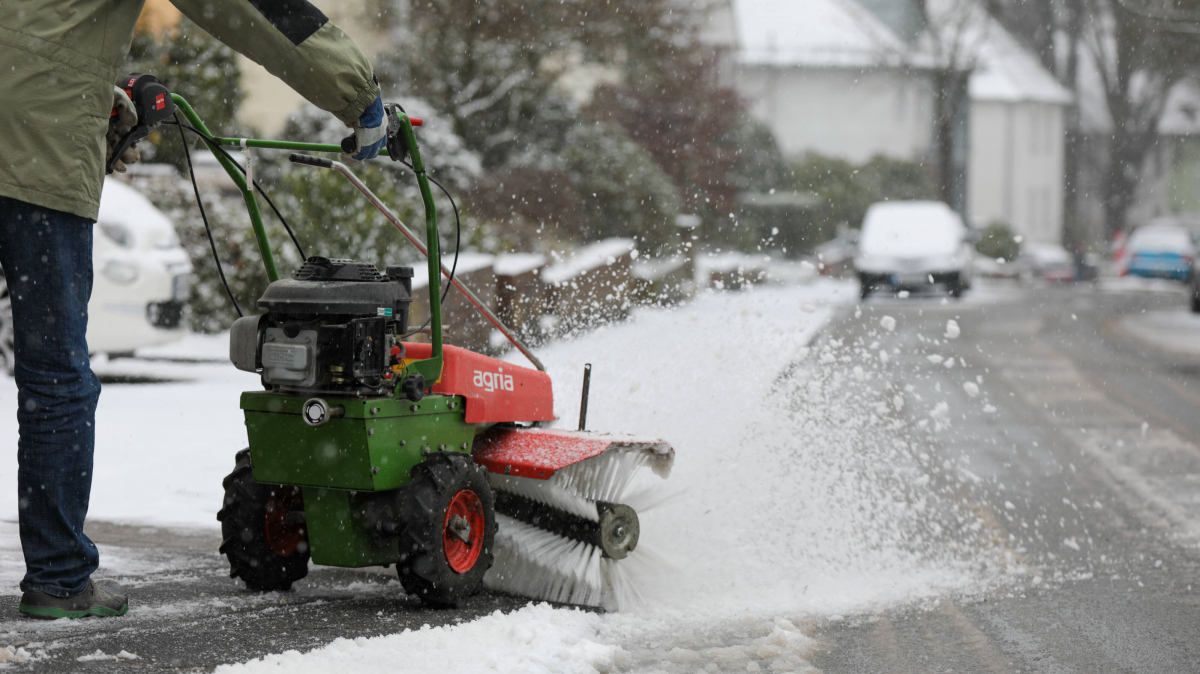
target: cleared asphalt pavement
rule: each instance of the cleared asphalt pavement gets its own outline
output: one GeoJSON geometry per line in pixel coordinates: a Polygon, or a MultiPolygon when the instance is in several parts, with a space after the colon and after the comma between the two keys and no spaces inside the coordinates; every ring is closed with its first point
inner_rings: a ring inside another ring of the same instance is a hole
{"type": "Polygon", "coordinates": [[[894,386],[934,400],[952,390],[963,401],[963,379],[980,381],[977,404],[953,405],[947,430],[932,437],[939,459],[969,466],[972,475],[958,496],[1031,571],[1023,581],[990,596],[943,600],[927,606],[840,621],[816,629],[823,646],[812,662],[826,672],[1200,672],[1200,397],[1200,356],[1172,346],[1187,341],[1188,320],[1183,290],[1157,284],[1111,284],[1104,287],[1035,287],[995,292],[989,301],[957,303],[926,297],[869,302],[831,327],[830,338],[856,340],[885,315],[895,317],[900,363],[890,370],[894,386]],[[928,367],[930,354],[956,359],[956,369],[928,367]],[[945,339],[947,321],[954,319],[962,330],[957,339],[945,339]],[[1177,314],[1169,335],[1155,316],[1177,314]]]}

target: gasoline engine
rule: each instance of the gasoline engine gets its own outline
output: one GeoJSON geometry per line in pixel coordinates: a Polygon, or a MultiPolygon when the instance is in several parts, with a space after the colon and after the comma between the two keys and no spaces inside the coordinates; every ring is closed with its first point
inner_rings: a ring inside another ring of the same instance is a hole
{"type": "MultiPolygon", "coordinates": [[[[382,275],[373,264],[351,260],[310,257],[292,278],[272,282],[257,303],[266,313],[237,320],[231,330],[231,360],[238,369],[261,373],[264,386],[291,393],[335,393],[341,396],[369,397],[389,395],[398,384],[404,397],[417,402],[424,396],[425,382],[421,374],[399,377],[405,349],[401,340],[407,330],[414,272],[411,266],[388,266],[382,275]]],[[[328,420],[318,414],[321,409],[305,409],[305,420],[311,424],[328,420]]]]}

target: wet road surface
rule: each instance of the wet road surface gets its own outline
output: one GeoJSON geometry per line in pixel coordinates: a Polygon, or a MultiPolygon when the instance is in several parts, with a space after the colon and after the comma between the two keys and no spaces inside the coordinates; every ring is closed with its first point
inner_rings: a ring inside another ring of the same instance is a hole
{"type": "Polygon", "coordinates": [[[989,524],[1029,571],[1029,575],[993,596],[941,600],[929,606],[843,620],[816,629],[823,648],[811,661],[824,672],[1200,672],[1200,368],[1200,358],[1166,351],[1122,329],[1122,319],[1136,321],[1143,312],[1186,311],[1183,293],[1035,287],[999,293],[987,301],[946,303],[932,297],[870,301],[832,325],[828,337],[853,341],[872,331],[885,315],[894,317],[898,364],[890,369],[893,388],[911,387],[909,395],[949,402],[948,429],[930,437],[938,458],[969,471],[959,498],[989,524]],[[955,339],[946,338],[948,320],[955,320],[962,333],[955,339]],[[972,381],[979,391],[973,399],[964,386],[972,381]]]}

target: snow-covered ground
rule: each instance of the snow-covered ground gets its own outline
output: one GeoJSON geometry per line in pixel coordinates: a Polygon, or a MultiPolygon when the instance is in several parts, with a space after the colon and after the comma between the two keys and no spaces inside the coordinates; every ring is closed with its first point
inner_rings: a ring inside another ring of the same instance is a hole
{"type": "MultiPolygon", "coordinates": [[[[645,600],[605,615],[533,605],[510,615],[497,614],[471,623],[368,639],[342,640],[307,654],[290,652],[227,668],[231,671],[472,671],[555,672],[697,670],[715,663],[718,667],[802,669],[814,643],[797,624],[954,593],[978,591],[1004,576],[996,553],[972,538],[979,524],[931,486],[922,445],[940,422],[938,401],[907,401],[903,393],[880,388],[893,321],[883,320],[869,345],[813,340],[838,307],[857,303],[857,283],[818,280],[811,285],[703,295],[681,309],[639,309],[629,321],[541,350],[556,389],[559,416],[565,427],[575,427],[583,364],[594,364],[588,428],[662,437],[677,449],[675,470],[660,492],[671,496],[656,507],[641,510],[642,542],[626,563],[645,600]]],[[[92,518],[163,525],[215,527],[222,480],[246,440],[236,396],[258,381],[224,363],[221,339],[199,338],[152,354],[161,360],[120,360],[95,366],[110,375],[178,378],[172,383],[109,385],[101,399],[92,518]]],[[[15,427],[5,422],[0,431],[0,505],[0,520],[15,520],[15,427]]],[[[0,527],[0,593],[12,593],[21,570],[14,526],[0,527]]],[[[10,379],[0,379],[0,419],[14,419],[16,393],[10,379]]],[[[973,302],[996,299],[981,291],[973,302]]]]}

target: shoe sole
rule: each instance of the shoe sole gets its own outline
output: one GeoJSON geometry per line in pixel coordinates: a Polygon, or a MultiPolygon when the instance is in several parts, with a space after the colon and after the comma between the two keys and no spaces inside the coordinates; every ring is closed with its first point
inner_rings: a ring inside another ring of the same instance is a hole
{"type": "Polygon", "coordinates": [[[50,607],[19,606],[19,611],[24,614],[33,618],[50,620],[63,618],[74,619],[89,617],[117,617],[125,615],[129,608],[127,604],[119,609],[115,609],[99,606],[94,606],[81,611],[71,611],[50,607]]]}

